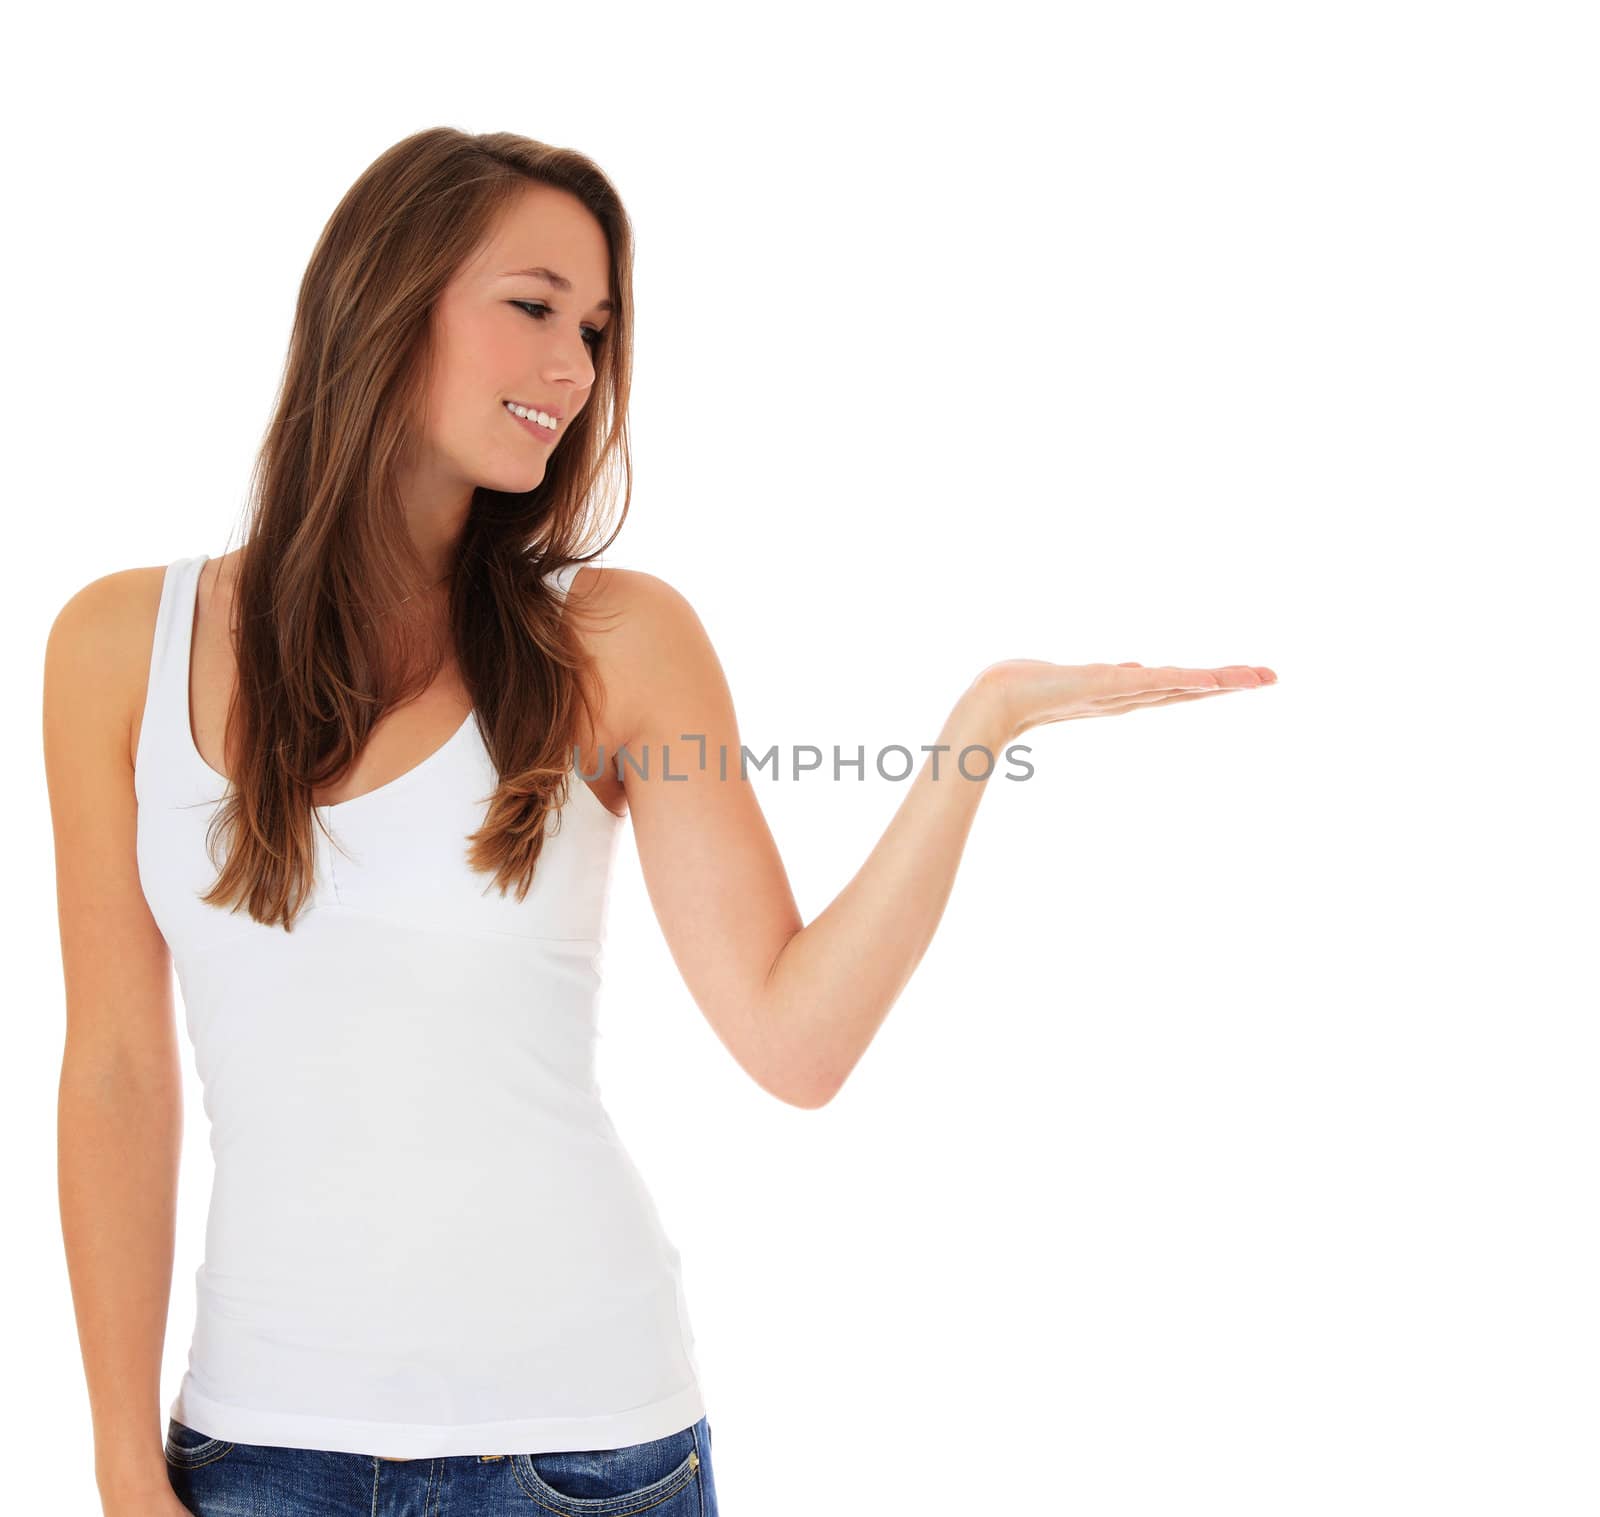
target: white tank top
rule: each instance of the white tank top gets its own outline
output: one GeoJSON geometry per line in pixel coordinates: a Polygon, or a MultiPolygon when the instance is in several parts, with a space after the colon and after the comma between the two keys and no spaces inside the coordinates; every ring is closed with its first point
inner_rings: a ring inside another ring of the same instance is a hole
{"type": "MultiPolygon", "coordinates": [[[[497,777],[473,715],[432,755],[388,785],[319,810],[335,841],[317,835],[315,894],[290,932],[199,901],[217,876],[206,850],[206,831],[228,784],[195,748],[189,717],[189,668],[199,578],[206,554],[175,561],[165,572],[135,772],[138,868],[144,892],[173,957],[203,1092],[215,1167],[188,1364],[169,1414],[211,1438],[403,1458],[604,1449],[653,1440],[686,1428],[705,1415],[677,1252],[601,1101],[593,1062],[609,874],[622,824],[573,769],[567,805],[552,815],[530,890],[521,902],[466,865],[466,838],[480,824],[497,777]]],[[[574,569],[550,581],[563,597],[574,569]]]]}

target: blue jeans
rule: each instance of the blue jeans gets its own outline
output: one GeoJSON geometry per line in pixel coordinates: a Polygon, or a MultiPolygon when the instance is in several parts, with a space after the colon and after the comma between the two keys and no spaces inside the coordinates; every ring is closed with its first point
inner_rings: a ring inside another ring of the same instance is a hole
{"type": "Polygon", "coordinates": [[[703,1416],[696,1424],[657,1440],[609,1450],[426,1457],[398,1460],[353,1453],[232,1442],[208,1437],[170,1418],[165,1454],[171,1487],[186,1510],[201,1517],[248,1512],[257,1517],[529,1517],[612,1517],[649,1512],[654,1517],[716,1517],[718,1510],[711,1460],[709,1421],[703,1416]]]}

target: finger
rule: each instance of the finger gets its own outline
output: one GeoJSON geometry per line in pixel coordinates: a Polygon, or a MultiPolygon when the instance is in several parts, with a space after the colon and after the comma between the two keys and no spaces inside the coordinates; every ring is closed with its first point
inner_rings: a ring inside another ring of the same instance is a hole
{"type": "Polygon", "coordinates": [[[1240,687],[1220,687],[1198,691],[1155,693],[1145,697],[1129,697],[1120,702],[1097,709],[1097,714],[1106,715],[1123,714],[1128,711],[1145,707],[1214,697],[1233,692],[1240,687]]]}
{"type": "Polygon", "coordinates": [[[1115,665],[1105,698],[1118,699],[1128,696],[1162,692],[1217,689],[1221,683],[1216,671],[1166,666],[1145,667],[1137,664],[1115,665]]]}
{"type": "Polygon", "coordinates": [[[1132,676],[1125,676],[1116,694],[1133,694],[1145,690],[1161,689],[1198,690],[1219,688],[1232,689],[1254,688],[1263,684],[1276,683],[1276,673],[1266,666],[1233,665],[1204,669],[1177,668],[1150,670],[1151,679],[1143,686],[1132,676]]]}
{"type": "Polygon", "coordinates": [[[1233,688],[1248,688],[1256,685],[1276,682],[1277,677],[1274,671],[1264,666],[1235,665],[1221,667],[1212,671],[1220,680],[1225,681],[1233,688]]]}

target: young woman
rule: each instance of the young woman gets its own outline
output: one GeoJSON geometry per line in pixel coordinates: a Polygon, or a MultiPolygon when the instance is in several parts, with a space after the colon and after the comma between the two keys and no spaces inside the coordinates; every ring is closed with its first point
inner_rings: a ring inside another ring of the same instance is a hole
{"type": "MultiPolygon", "coordinates": [[[[62,1220],[94,1422],[96,1473],[106,1513],[377,1511],[715,1513],[710,1437],[675,1251],[601,1103],[592,1073],[594,1014],[609,871],[624,817],[630,820],[651,899],[686,985],[734,1059],[777,1099],[817,1108],[840,1088],[917,965],[939,920],[984,785],[929,760],[861,870],[825,913],[803,925],[753,788],[739,777],[740,734],[717,656],[685,598],[651,575],[583,564],[605,484],[629,478],[625,431],[633,318],[630,225],[615,190],[589,159],[516,136],[437,129],[401,141],[364,172],[328,222],[301,287],[283,390],[260,457],[244,546],[99,578],[67,602],[48,638],[44,721],[68,1008],[59,1129],[62,1220]],[[160,1358],[171,1282],[181,1097],[169,979],[175,965],[204,1090],[216,1168],[189,1362],[160,1437],[160,1358]],[[704,734],[705,764],[683,761],[685,733],[704,734]],[[672,783],[658,783],[665,745],[677,744],[672,783]]],[[[1033,725],[1215,696],[1272,682],[1272,671],[1011,662],[983,669],[953,704],[939,743],[999,752],[1033,725]]]]}

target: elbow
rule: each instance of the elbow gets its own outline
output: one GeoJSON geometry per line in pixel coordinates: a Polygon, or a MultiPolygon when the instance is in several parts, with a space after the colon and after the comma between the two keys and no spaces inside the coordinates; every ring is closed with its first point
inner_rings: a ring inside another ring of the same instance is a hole
{"type": "Polygon", "coordinates": [[[813,1042],[798,1046],[792,1038],[777,1036],[770,1014],[761,1010],[750,1017],[750,1037],[739,1057],[740,1064],[762,1089],[787,1105],[804,1110],[814,1110],[829,1105],[843,1083],[837,1060],[829,1058],[813,1042]]]}
{"type": "Polygon", "coordinates": [[[844,1077],[833,1068],[806,1060],[795,1059],[790,1062],[781,1080],[770,1087],[788,1104],[800,1109],[815,1110],[829,1105],[844,1083],[844,1077]]]}
{"type": "Polygon", "coordinates": [[[838,1085],[820,1080],[803,1080],[796,1078],[795,1072],[791,1070],[779,1075],[769,1071],[760,1072],[746,1065],[746,1071],[765,1092],[788,1106],[804,1110],[815,1110],[827,1105],[837,1092],[838,1085]]]}
{"type": "Polygon", "coordinates": [[[788,1105],[805,1110],[815,1110],[827,1105],[837,1092],[837,1087],[809,1087],[804,1089],[792,1089],[778,1097],[788,1105]]]}

